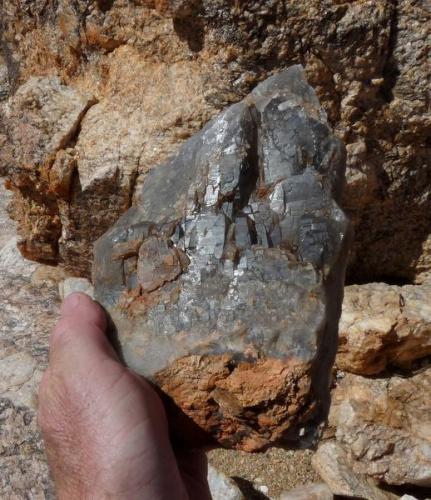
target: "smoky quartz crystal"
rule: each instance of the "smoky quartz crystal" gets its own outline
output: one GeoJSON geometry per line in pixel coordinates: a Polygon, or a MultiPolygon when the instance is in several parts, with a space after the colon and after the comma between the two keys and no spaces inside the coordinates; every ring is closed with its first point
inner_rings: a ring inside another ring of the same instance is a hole
{"type": "Polygon", "coordinates": [[[113,318],[119,350],[127,364],[155,384],[165,400],[174,440],[190,446],[214,443],[227,447],[256,452],[274,444],[296,445],[315,438],[328,406],[330,374],[335,355],[350,225],[338,204],[344,182],[345,148],[332,133],[314,90],[307,84],[302,66],[293,66],[259,84],[244,100],[228,108],[182,146],[176,156],[147,173],[138,202],[95,244],[93,275],[96,297],[113,318]]]}

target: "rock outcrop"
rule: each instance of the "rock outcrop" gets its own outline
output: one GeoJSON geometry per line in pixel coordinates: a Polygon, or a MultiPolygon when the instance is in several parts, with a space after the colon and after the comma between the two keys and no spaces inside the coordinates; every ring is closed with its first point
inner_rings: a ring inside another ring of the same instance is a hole
{"type": "Polygon", "coordinates": [[[19,243],[20,250],[26,258],[48,262],[57,262],[61,233],[66,231],[64,214],[62,208],[70,199],[76,161],[69,146],[75,141],[82,118],[94,101],[90,94],[82,93],[62,84],[58,78],[40,78],[32,77],[18,89],[5,108],[3,128],[9,142],[0,155],[7,168],[8,175],[14,181],[8,184],[20,199],[22,203],[14,205],[14,216],[20,223],[20,232],[26,235],[19,243]],[[43,202],[38,201],[42,196],[43,202]]]}
{"type": "Polygon", "coordinates": [[[431,484],[431,424],[429,408],[429,394],[431,387],[431,371],[429,367],[407,377],[366,378],[347,373],[339,382],[332,394],[332,403],[329,418],[329,425],[334,434],[335,440],[322,444],[313,461],[320,475],[330,486],[334,493],[346,495],[364,496],[366,498],[379,498],[362,494],[356,483],[374,481],[381,484],[392,485],[411,485],[430,488],[431,484]],[[341,491],[344,487],[332,487],[331,483],[342,485],[337,478],[342,476],[350,478],[350,493],[341,491]]]}
{"type": "Polygon", "coordinates": [[[337,365],[341,370],[362,375],[374,375],[380,373],[388,367],[397,367],[403,369],[411,368],[414,362],[431,354],[431,284],[427,282],[422,285],[413,285],[399,286],[376,283],[349,286],[345,288],[343,306],[339,329],[339,342],[337,358],[337,365]]]}
{"type": "MultiPolygon", "coordinates": [[[[427,3],[412,0],[308,1],[256,0],[244,3],[223,0],[114,2],[78,0],[73,2],[36,0],[30,3],[3,0],[1,10],[0,100],[13,107],[13,93],[33,76],[50,81],[58,77],[70,92],[94,96],[98,101],[83,118],[74,140],[59,155],[56,169],[62,171],[76,161],[70,197],[48,190],[38,163],[23,174],[18,158],[5,159],[6,149],[25,150],[25,144],[0,129],[1,170],[9,172],[10,186],[15,192],[14,213],[21,226],[21,247],[31,258],[62,262],[72,274],[89,276],[92,257],[92,243],[112,224],[112,220],[128,208],[148,169],[162,161],[225,106],[239,101],[259,82],[280,69],[301,61],[336,131],[347,146],[347,188],[343,203],[355,223],[356,239],[349,266],[349,282],[392,280],[422,281],[431,269],[430,135],[431,123],[428,92],[431,70],[427,59],[430,46],[431,13],[427,3]]],[[[30,104],[24,113],[38,113],[30,104]]]]}
{"type": "Polygon", "coordinates": [[[55,322],[57,309],[59,305],[55,272],[50,267],[26,261],[20,254],[16,246],[16,231],[6,214],[6,202],[8,197],[0,179],[0,374],[0,498],[8,499],[35,498],[54,499],[54,489],[49,478],[49,473],[36,416],[37,392],[43,371],[47,365],[49,333],[55,322]]]}
{"type": "Polygon", "coordinates": [[[428,281],[420,285],[399,286],[377,283],[347,286],[344,290],[343,308],[339,330],[340,336],[336,364],[338,368],[336,385],[332,392],[329,426],[324,439],[313,458],[313,465],[335,495],[380,499],[395,499],[408,492],[414,493],[412,498],[427,498],[430,484],[431,456],[431,426],[428,397],[431,382],[429,365],[431,312],[430,305],[431,289],[428,281]]]}
{"type": "MultiPolygon", "coordinates": [[[[329,374],[335,352],[350,225],[338,205],[344,180],[345,157],[343,145],[331,133],[314,91],[307,85],[301,66],[294,66],[260,84],[244,101],[229,108],[183,146],[177,155],[147,175],[137,206],[131,209],[95,245],[94,277],[95,297],[111,314],[117,329],[122,354],[127,363],[138,372],[153,380],[199,428],[223,446],[255,451],[287,437],[296,441],[300,427],[317,415],[328,402],[329,374]]],[[[184,421],[177,429],[188,440],[184,421]]],[[[182,415],[173,409],[173,426],[182,415]]]]}
{"type": "Polygon", "coordinates": [[[356,498],[378,500],[397,500],[399,496],[380,489],[374,480],[364,475],[355,473],[352,468],[345,450],[334,442],[330,441],[321,444],[313,457],[312,462],[315,469],[328,486],[333,494],[341,496],[343,498],[356,498]]]}

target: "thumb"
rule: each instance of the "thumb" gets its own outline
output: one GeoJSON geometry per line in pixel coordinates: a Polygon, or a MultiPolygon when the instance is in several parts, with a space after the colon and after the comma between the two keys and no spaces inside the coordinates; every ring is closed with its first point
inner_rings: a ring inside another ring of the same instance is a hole
{"type": "Polygon", "coordinates": [[[50,343],[49,365],[50,369],[61,368],[62,372],[67,373],[71,370],[78,371],[80,367],[86,367],[97,364],[109,359],[118,361],[118,357],[106,336],[107,319],[102,307],[85,294],[81,293],[73,293],[64,300],[61,309],[61,317],[53,331],[50,338],[50,343]]]}
{"type": "Polygon", "coordinates": [[[75,422],[70,423],[73,415],[83,415],[91,405],[97,405],[97,398],[118,380],[125,370],[105,334],[107,319],[103,309],[89,297],[82,293],[73,293],[64,300],[61,309],[61,317],[50,336],[49,364],[40,384],[38,418],[45,437],[54,436],[62,443],[74,427],[79,425],[75,422]]]}

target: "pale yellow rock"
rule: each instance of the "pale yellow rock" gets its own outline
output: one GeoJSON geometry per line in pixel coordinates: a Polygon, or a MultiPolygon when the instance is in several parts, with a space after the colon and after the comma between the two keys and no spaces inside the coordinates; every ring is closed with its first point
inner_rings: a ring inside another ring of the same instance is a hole
{"type": "Polygon", "coordinates": [[[392,485],[408,484],[426,487],[431,486],[431,413],[429,409],[429,396],[431,389],[431,369],[429,367],[407,378],[396,376],[385,378],[369,378],[348,374],[340,380],[332,394],[332,402],[329,417],[329,425],[335,434],[335,442],[330,445],[342,449],[345,456],[341,461],[356,474],[367,477],[392,485]]]}
{"type": "Polygon", "coordinates": [[[364,284],[345,287],[343,305],[339,328],[339,346],[336,364],[339,368],[345,371],[365,375],[373,375],[381,372],[389,365],[408,368],[413,361],[431,354],[431,284],[398,286],[381,283],[364,284]]]}
{"type": "Polygon", "coordinates": [[[348,497],[369,499],[376,500],[397,500],[399,496],[381,490],[377,486],[371,479],[354,472],[347,460],[347,456],[342,447],[334,442],[327,442],[320,445],[312,459],[313,466],[334,495],[340,495],[348,497]]]}
{"type": "Polygon", "coordinates": [[[79,292],[84,293],[94,299],[94,290],[93,286],[89,280],[85,278],[67,278],[59,283],[59,294],[61,299],[65,299],[69,295],[72,293],[79,292]]]}
{"type": "Polygon", "coordinates": [[[3,356],[0,351],[0,393],[7,393],[10,389],[20,387],[30,380],[34,373],[36,366],[36,361],[31,355],[25,352],[16,352],[3,356]]]}
{"type": "Polygon", "coordinates": [[[10,100],[5,108],[5,117],[9,136],[14,149],[15,159],[21,168],[32,168],[36,165],[43,165],[50,157],[66,145],[76,131],[82,117],[86,111],[95,101],[91,94],[83,93],[63,84],[58,77],[43,78],[37,77],[31,77],[25,84],[21,86],[10,100]]]}
{"type": "Polygon", "coordinates": [[[95,101],[91,93],[83,92],[63,84],[57,76],[49,77],[30,77],[15,93],[3,107],[3,115],[0,119],[3,123],[2,136],[7,138],[5,145],[0,148],[0,162],[7,170],[9,180],[8,187],[15,192],[15,202],[12,214],[20,223],[16,226],[21,237],[18,242],[20,250],[25,257],[45,262],[58,262],[58,242],[61,231],[61,222],[56,198],[69,198],[73,173],[73,155],[71,151],[82,118],[88,109],[95,101]],[[60,150],[68,148],[68,153],[61,155],[60,150]]]}

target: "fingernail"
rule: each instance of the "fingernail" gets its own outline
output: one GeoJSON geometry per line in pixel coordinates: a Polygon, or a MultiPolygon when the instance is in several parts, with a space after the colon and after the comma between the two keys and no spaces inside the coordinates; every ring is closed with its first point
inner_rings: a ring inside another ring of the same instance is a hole
{"type": "Polygon", "coordinates": [[[62,305],[62,310],[66,309],[69,311],[77,307],[80,301],[80,295],[77,293],[72,293],[65,298],[62,305]]]}

